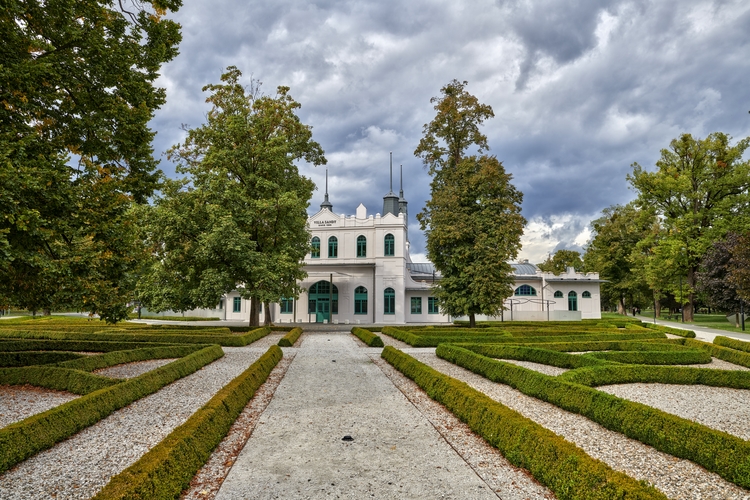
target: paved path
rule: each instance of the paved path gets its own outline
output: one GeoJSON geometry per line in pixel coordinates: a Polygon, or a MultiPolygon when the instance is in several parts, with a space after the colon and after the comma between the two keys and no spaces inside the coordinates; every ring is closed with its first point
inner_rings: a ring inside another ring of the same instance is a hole
{"type": "Polygon", "coordinates": [[[296,356],[259,423],[223,484],[216,498],[221,500],[247,498],[443,498],[494,499],[498,498],[370,359],[367,354],[370,350],[359,347],[348,333],[306,334],[296,356]],[[348,434],[354,441],[342,441],[348,434]]]}
{"type": "MultiPolygon", "coordinates": [[[[658,319],[655,323],[662,325],[680,329],[690,330],[694,331],[698,340],[702,340],[708,342],[712,342],[716,336],[724,336],[734,338],[745,341],[750,341],[750,324],[746,324],[747,333],[738,333],[712,328],[700,326],[693,323],[685,323],[674,321],[669,321],[658,319]]],[[[645,316],[637,316],[638,319],[648,323],[654,323],[654,318],[645,316]]]]}

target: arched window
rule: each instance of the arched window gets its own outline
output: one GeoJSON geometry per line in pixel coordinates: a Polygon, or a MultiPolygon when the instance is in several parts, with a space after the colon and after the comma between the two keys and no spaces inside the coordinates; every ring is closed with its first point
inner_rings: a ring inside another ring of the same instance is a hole
{"type": "Polygon", "coordinates": [[[514,295],[517,296],[536,296],[537,294],[535,288],[534,288],[527,284],[526,284],[519,286],[515,291],[514,295]]]}
{"type": "Polygon", "coordinates": [[[320,238],[316,236],[312,238],[311,245],[312,246],[311,255],[312,258],[320,258],[320,238]]]}
{"type": "Polygon", "coordinates": [[[367,252],[366,247],[367,247],[366,238],[364,235],[361,235],[357,237],[357,257],[359,258],[363,258],[367,256],[367,252]]]}
{"type": "Polygon", "coordinates": [[[586,291],[582,292],[582,298],[591,298],[591,293],[589,291],[586,291]]]}
{"type": "Polygon", "coordinates": [[[395,239],[393,235],[389,233],[385,235],[384,240],[384,256],[395,256],[395,239]]]}
{"type": "Polygon", "coordinates": [[[328,240],[328,258],[336,258],[338,253],[338,246],[337,239],[335,236],[331,236],[328,240]]]}
{"type": "Polygon", "coordinates": [[[384,314],[388,315],[395,314],[395,290],[389,287],[384,290],[384,314]]]}
{"type": "Polygon", "coordinates": [[[368,293],[366,287],[360,286],[355,288],[354,297],[354,314],[367,314],[368,309],[367,304],[368,300],[367,293],[368,293]]]}
{"type": "Polygon", "coordinates": [[[563,292],[559,291],[556,291],[554,294],[554,298],[563,298],[564,296],[563,292]]]}
{"type": "Polygon", "coordinates": [[[577,295],[575,291],[570,291],[568,295],[568,310],[571,311],[577,311],[577,295]]]}

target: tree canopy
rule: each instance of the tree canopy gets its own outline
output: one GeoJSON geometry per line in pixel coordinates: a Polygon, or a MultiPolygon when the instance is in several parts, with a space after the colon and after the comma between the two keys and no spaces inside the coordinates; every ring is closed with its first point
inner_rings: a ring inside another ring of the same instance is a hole
{"type": "Polygon", "coordinates": [[[0,123],[0,281],[0,295],[6,303],[30,309],[70,308],[94,311],[110,322],[124,318],[127,312],[125,304],[130,299],[143,248],[134,237],[131,204],[145,202],[157,186],[160,178],[151,144],[154,133],[147,127],[156,109],[165,102],[165,91],[154,86],[160,66],[175,57],[180,39],[179,25],[163,17],[168,10],[176,10],[182,3],[177,0],[147,0],[133,4],[138,11],[130,12],[112,7],[112,2],[91,0],[4,1],[0,16],[0,123]]]}
{"type": "Polygon", "coordinates": [[[556,251],[553,256],[548,256],[548,259],[536,266],[544,272],[551,272],[557,275],[564,273],[568,267],[572,267],[577,271],[582,271],[583,267],[583,262],[580,254],[578,251],[562,249],[556,251]]]}
{"type": "Polygon", "coordinates": [[[750,138],[742,139],[734,145],[730,144],[731,137],[717,131],[704,139],[697,139],[686,133],[670,143],[670,148],[662,150],[656,171],[648,172],[636,163],[628,179],[638,193],[638,204],[642,209],[653,208],[661,218],[664,234],[655,244],[655,251],[678,266],[686,281],[685,321],[692,321],[695,300],[696,276],[702,259],[712,242],[719,240],[730,230],[747,227],[748,191],[750,187],[750,162],[742,160],[742,155],[750,144],[750,138]]]}
{"type": "Polygon", "coordinates": [[[511,176],[496,157],[482,154],[488,148],[487,139],[479,130],[479,125],[494,115],[490,106],[482,104],[464,89],[467,83],[454,80],[441,89],[442,96],[431,99],[436,111],[436,117],[424,127],[424,135],[415,151],[415,156],[420,157],[432,176],[431,197],[424,209],[417,217],[427,237],[427,255],[442,276],[434,292],[445,312],[453,316],[468,315],[473,326],[476,314],[498,315],[503,306],[504,299],[512,294],[512,268],[508,262],[517,256],[525,220],[519,212],[523,194],[511,184],[511,176]],[[476,148],[478,155],[465,155],[470,147],[476,148]]]}
{"type": "Polygon", "coordinates": [[[146,236],[155,257],[139,288],[141,298],[148,307],[156,311],[168,309],[181,311],[201,307],[214,307],[225,293],[236,290],[245,298],[251,299],[250,325],[258,323],[257,304],[298,295],[297,281],[305,277],[302,262],[309,249],[306,211],[315,186],[311,180],[299,174],[296,161],[303,160],[315,165],[326,164],[322,147],[312,140],[311,126],[302,124],[295,112],[301,106],[289,95],[289,87],[278,87],[276,96],[261,95],[257,81],[247,90],[240,84],[241,71],[231,65],[221,77],[221,83],[208,85],[202,89],[210,93],[207,101],[213,106],[204,125],[189,130],[186,140],[170,149],[169,156],[178,163],[178,172],[189,175],[185,181],[167,183],[168,187],[147,216],[146,236]]]}

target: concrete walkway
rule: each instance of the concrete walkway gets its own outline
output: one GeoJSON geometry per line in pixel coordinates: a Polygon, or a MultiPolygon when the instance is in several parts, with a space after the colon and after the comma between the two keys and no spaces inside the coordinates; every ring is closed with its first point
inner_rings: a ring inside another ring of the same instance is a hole
{"type": "Polygon", "coordinates": [[[343,332],[306,334],[296,356],[259,423],[224,482],[216,498],[221,500],[247,498],[444,498],[497,499],[496,494],[478,476],[370,359],[367,353],[373,350],[359,347],[351,335],[343,332]],[[341,439],[351,435],[351,442],[341,439]]]}
{"type": "MultiPolygon", "coordinates": [[[[747,333],[738,333],[712,328],[700,326],[693,323],[684,323],[677,321],[668,321],[657,318],[656,324],[667,326],[680,329],[690,330],[694,331],[696,335],[696,339],[708,342],[712,342],[716,336],[724,336],[750,342],[750,323],[746,323],[747,333]]],[[[640,315],[637,318],[644,322],[650,323],[654,323],[654,318],[640,315]]]]}

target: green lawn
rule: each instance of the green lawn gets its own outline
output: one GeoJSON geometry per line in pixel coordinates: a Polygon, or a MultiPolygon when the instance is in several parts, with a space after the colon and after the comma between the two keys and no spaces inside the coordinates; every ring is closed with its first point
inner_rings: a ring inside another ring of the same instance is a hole
{"type": "MultiPolygon", "coordinates": [[[[724,314],[695,314],[693,322],[685,322],[684,325],[692,325],[718,329],[736,333],[746,333],[750,333],[750,320],[746,320],[746,327],[745,332],[743,332],[741,328],[735,328],[732,323],[728,322],[724,314]]],[[[659,320],[670,321],[675,323],[682,324],[679,317],[675,320],[670,320],[664,314],[659,320]]],[[[653,310],[642,310],[642,316],[653,317],[653,310]]],[[[604,318],[605,313],[601,314],[604,318]]]]}

